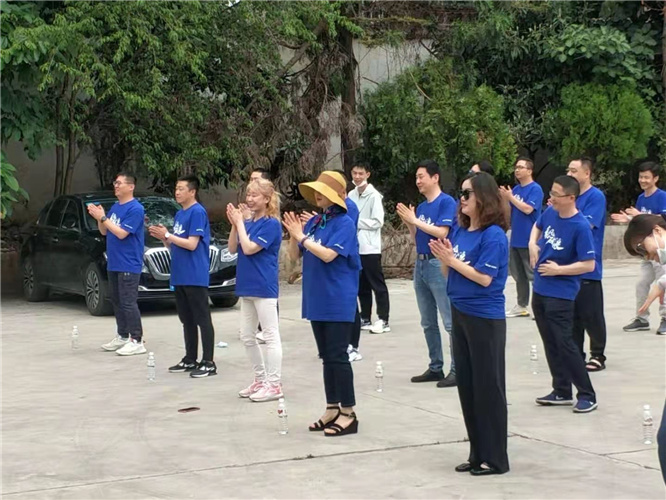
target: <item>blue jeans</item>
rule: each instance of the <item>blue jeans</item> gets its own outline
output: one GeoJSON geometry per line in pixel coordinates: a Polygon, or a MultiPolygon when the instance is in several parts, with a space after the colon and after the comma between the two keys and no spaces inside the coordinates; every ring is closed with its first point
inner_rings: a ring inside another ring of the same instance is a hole
{"type": "Polygon", "coordinates": [[[441,336],[438,323],[437,310],[441,315],[445,329],[449,334],[451,349],[451,367],[450,372],[455,374],[455,367],[451,337],[452,324],[450,303],[447,293],[447,280],[441,272],[441,262],[435,258],[430,260],[416,260],[414,272],[414,287],[418,306],[421,318],[421,325],[424,331],[430,359],[429,369],[434,372],[439,372],[443,370],[444,363],[441,336]]]}

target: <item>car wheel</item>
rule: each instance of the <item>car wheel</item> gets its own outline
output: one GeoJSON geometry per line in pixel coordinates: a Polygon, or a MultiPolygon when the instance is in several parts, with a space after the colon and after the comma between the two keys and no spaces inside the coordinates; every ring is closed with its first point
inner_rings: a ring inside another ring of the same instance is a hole
{"type": "Polygon", "coordinates": [[[215,307],[230,308],[236,305],[239,299],[240,298],[233,296],[228,297],[211,297],[211,301],[215,307]]]}
{"type": "Polygon", "coordinates": [[[94,264],[90,264],[86,270],[84,277],[84,281],[85,299],[87,307],[91,315],[96,316],[104,316],[112,314],[113,310],[108,297],[108,285],[104,279],[98,267],[94,264]]]}
{"type": "Polygon", "coordinates": [[[48,297],[49,291],[47,287],[39,283],[34,270],[32,259],[26,258],[23,262],[22,268],[23,270],[23,287],[24,297],[31,302],[36,302],[46,300],[48,297]]]}

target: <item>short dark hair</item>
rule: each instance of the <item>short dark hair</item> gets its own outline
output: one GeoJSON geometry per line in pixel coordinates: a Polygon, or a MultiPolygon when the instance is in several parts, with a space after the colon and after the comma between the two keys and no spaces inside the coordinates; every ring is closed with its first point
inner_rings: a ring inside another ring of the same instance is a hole
{"type": "Polygon", "coordinates": [[[532,159],[526,156],[519,156],[514,163],[514,167],[516,166],[519,161],[523,161],[527,164],[527,168],[533,171],[534,169],[534,163],[532,159]]]}
{"type": "Polygon", "coordinates": [[[660,226],[666,230],[666,221],[662,215],[650,214],[643,214],[635,217],[630,221],[624,236],[624,246],[628,253],[633,256],[642,256],[637,250],[637,245],[653,232],[655,226],[660,226]]]}
{"type": "Polygon", "coordinates": [[[660,175],[660,171],[661,169],[660,165],[656,162],[652,161],[648,161],[641,163],[638,167],[639,172],[644,172],[651,171],[652,175],[656,177],[660,175]]]}
{"type": "Polygon", "coordinates": [[[367,172],[371,172],[371,168],[368,162],[355,162],[352,167],[352,169],[355,168],[363,169],[367,172]]]}
{"type": "Polygon", "coordinates": [[[136,185],[136,177],[132,174],[127,173],[123,172],[121,172],[116,175],[115,180],[119,177],[124,177],[127,183],[132,185],[136,185]]]}
{"type": "Polygon", "coordinates": [[[580,186],[578,181],[574,178],[570,176],[566,175],[562,175],[554,178],[553,184],[557,184],[562,187],[566,195],[574,195],[575,198],[578,198],[580,191],[580,186]]]}
{"type": "Polygon", "coordinates": [[[187,182],[188,189],[190,190],[194,190],[199,191],[200,183],[198,179],[195,175],[189,174],[191,175],[186,175],[182,176],[177,179],[177,182],[187,182]]]}
{"type": "Polygon", "coordinates": [[[271,180],[271,176],[269,171],[267,169],[260,167],[255,167],[257,168],[253,168],[251,172],[256,172],[260,173],[262,178],[269,180],[271,180]]]}
{"type": "Polygon", "coordinates": [[[595,160],[591,157],[587,156],[578,156],[580,157],[575,157],[570,160],[570,162],[572,162],[576,161],[581,163],[581,165],[589,171],[591,175],[594,173],[595,164],[595,160]]]}
{"type": "Polygon", "coordinates": [[[423,160],[417,164],[416,168],[417,172],[421,167],[425,169],[430,177],[437,175],[441,177],[441,171],[440,167],[436,161],[432,160],[423,160]]]}
{"type": "Polygon", "coordinates": [[[487,160],[483,160],[474,164],[479,166],[480,171],[488,174],[494,177],[495,173],[495,170],[493,165],[487,160]]]}
{"type": "MultiPolygon", "coordinates": [[[[493,176],[485,172],[476,172],[467,176],[465,180],[470,180],[476,201],[480,228],[483,229],[493,225],[498,225],[505,231],[508,229],[509,225],[504,208],[504,203],[499,192],[498,186],[493,176]]],[[[462,205],[458,203],[457,215],[459,225],[464,228],[469,228],[471,223],[470,217],[462,213],[462,205]]]]}

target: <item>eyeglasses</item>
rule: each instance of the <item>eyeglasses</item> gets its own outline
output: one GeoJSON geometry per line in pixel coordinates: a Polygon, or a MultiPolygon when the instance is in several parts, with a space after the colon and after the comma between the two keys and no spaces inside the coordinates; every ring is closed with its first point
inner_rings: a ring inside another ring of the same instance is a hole
{"type": "Polygon", "coordinates": [[[469,200],[471,194],[475,192],[474,191],[470,189],[465,189],[460,192],[460,198],[464,199],[465,200],[469,200]]]}
{"type": "Polygon", "coordinates": [[[519,166],[515,166],[514,169],[515,170],[522,170],[527,168],[527,167],[520,165],[519,166]]]}
{"type": "Polygon", "coordinates": [[[120,181],[114,181],[113,184],[113,186],[119,186],[124,184],[128,184],[127,183],[120,181]]]}
{"type": "Polygon", "coordinates": [[[550,197],[559,198],[570,196],[572,196],[573,195],[567,194],[560,194],[553,191],[550,191],[549,193],[550,197]]]}

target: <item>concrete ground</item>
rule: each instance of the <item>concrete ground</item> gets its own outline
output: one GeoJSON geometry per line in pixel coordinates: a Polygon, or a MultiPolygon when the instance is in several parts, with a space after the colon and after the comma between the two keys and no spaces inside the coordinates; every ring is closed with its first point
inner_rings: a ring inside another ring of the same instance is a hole
{"type": "MultiPolygon", "coordinates": [[[[2,298],[2,495],[8,499],[351,498],[665,498],[655,445],[642,445],[642,405],[650,403],[658,426],[664,402],[666,337],[653,332],[625,333],[620,328],[633,315],[635,262],[608,262],[605,280],[606,310],[609,333],[607,370],[592,375],[600,405],[598,411],[584,415],[573,414],[570,408],[536,407],[534,397],[549,393],[549,377],[534,322],[528,319],[508,319],[507,371],[511,473],[479,479],[452,469],[467,458],[468,448],[456,389],[437,389],[434,384],[410,384],[409,378],[427,368],[427,353],[410,280],[391,281],[391,334],[361,336],[362,361],[354,363],[360,434],[333,439],[307,431],[307,425],[318,418],[324,405],[320,363],[308,323],[300,319],[300,287],[284,285],[280,302],[282,336],[284,343],[284,388],[288,406],[290,433],[284,436],[277,434],[276,403],[252,403],[235,395],[251,381],[250,367],[238,338],[239,310],[215,310],[213,316],[218,338],[229,342],[229,348],[216,350],[219,376],[197,380],[165,370],[183,356],[181,332],[173,305],[145,307],[143,317],[148,349],[155,352],[158,369],[156,382],[146,381],[146,356],[123,358],[98,348],[114,334],[114,319],[89,316],[80,298],[66,298],[33,305],[16,298],[2,298]],[[379,359],[385,365],[385,392],[375,393],[374,366],[379,359]],[[530,344],[538,344],[540,369],[533,375],[529,360],[530,344]],[[79,328],[81,349],[72,353],[69,334],[75,323],[79,328]],[[200,406],[200,412],[178,413],[178,408],[200,406]]],[[[513,304],[515,293],[512,281],[506,289],[508,306],[513,304]]]]}

